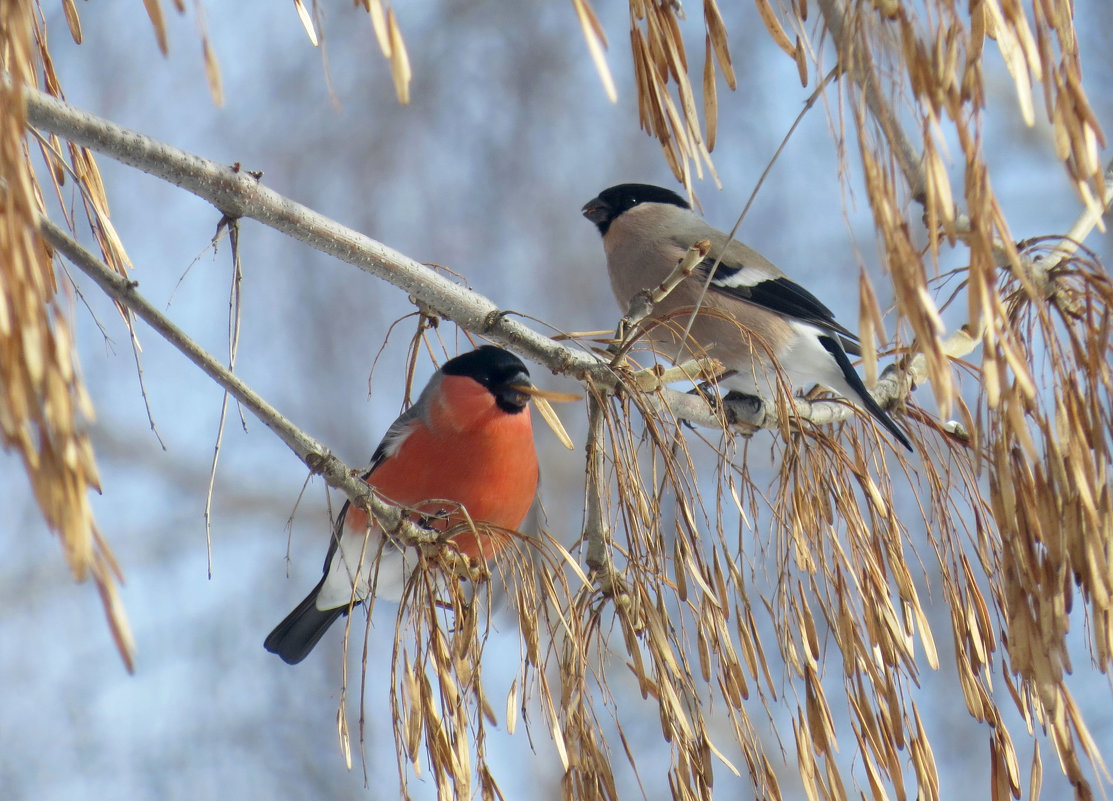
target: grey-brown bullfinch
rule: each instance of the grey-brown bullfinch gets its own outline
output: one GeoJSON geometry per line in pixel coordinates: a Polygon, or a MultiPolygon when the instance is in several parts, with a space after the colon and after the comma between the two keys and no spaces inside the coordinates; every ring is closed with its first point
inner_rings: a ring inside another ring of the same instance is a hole
{"type": "Polygon", "coordinates": [[[705,355],[718,359],[732,373],[721,382],[730,390],[765,398],[775,397],[778,365],[792,388],[819,384],[834,391],[871,414],[908,450],[913,450],[908,437],[869,393],[846,354],[861,355],[857,336],[836,321],[831,310],[756,251],[711,226],[692,211],[688,202],[671,190],[651,185],[631,183],[609,187],[582,207],[583,214],[601,233],[612,290],[623,307],[640,291],[658,286],[673,270],[691,246],[705,239],[712,244],[706,259],[654,309],[654,317],[671,323],[653,327],[648,336],[674,361],[705,355]],[[679,336],[697,305],[699,311],[689,330],[689,340],[682,344],[679,336]]]}

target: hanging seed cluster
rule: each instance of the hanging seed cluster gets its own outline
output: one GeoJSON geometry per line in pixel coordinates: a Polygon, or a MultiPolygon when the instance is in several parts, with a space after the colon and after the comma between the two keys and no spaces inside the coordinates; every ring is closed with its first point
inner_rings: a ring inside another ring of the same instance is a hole
{"type": "MultiPolygon", "coordinates": [[[[421,547],[425,566],[415,571],[399,608],[393,644],[390,701],[403,797],[409,798],[409,783],[415,779],[431,781],[442,801],[479,797],[487,801],[504,798],[486,749],[488,727],[499,725],[499,717],[505,709],[505,727],[513,734],[520,717],[534,738],[528,709],[539,706],[545,722],[544,737],[550,739],[567,768],[572,764],[558,724],[562,706],[550,688],[547,672],[557,638],[572,632],[567,615],[567,600],[572,594],[561,567],[572,562],[572,557],[552,540],[526,539],[516,532],[486,529],[506,543],[491,571],[469,562],[445,542],[456,529],[421,547]],[[483,680],[483,658],[491,627],[492,597],[505,597],[516,616],[521,638],[521,671],[503,701],[489,695],[483,680]]],[[[369,628],[364,631],[363,676],[359,694],[380,692],[365,685],[368,650],[392,646],[389,640],[369,628]]],[[[341,747],[351,765],[346,681],[338,713],[341,747]]],[[[361,744],[365,741],[363,714],[359,718],[361,744]]]]}
{"type": "MultiPolygon", "coordinates": [[[[1000,535],[998,599],[1006,619],[1009,665],[1018,683],[1017,703],[1024,716],[1041,721],[1048,729],[1065,773],[1076,786],[1086,786],[1081,764],[1101,756],[1066,685],[1066,675],[1073,670],[1066,637],[1077,596],[1085,606],[1087,651],[1097,668],[1108,674],[1113,666],[1113,460],[1113,286],[1106,271],[1086,253],[1060,262],[1047,274],[1054,292],[1006,272],[997,290],[1004,299],[1008,327],[1018,335],[1024,369],[1001,387],[999,424],[985,427],[990,500],[1000,535]]],[[[1037,263],[1056,258],[1055,239],[1026,244],[1020,255],[1037,263]]]]}
{"type": "MultiPolygon", "coordinates": [[[[1096,668],[1108,672],[1113,538],[1110,531],[1109,281],[1084,258],[1056,258],[1014,246],[986,166],[981,131],[987,100],[982,63],[987,48],[997,48],[1013,78],[1020,116],[1032,123],[1039,89],[1054,133],[1054,155],[1062,161],[1084,207],[1099,215],[1108,192],[1097,155],[1104,138],[1083,89],[1070,2],[951,4],[785,2],[777,8],[758,0],[758,11],[774,41],[796,62],[802,81],[830,69],[832,51],[841,69],[842,99],[855,143],[899,308],[943,415],[955,407],[972,441],[944,435],[921,442],[926,458],[914,468],[880,457],[867,439],[804,431],[809,447],[779,452],[780,478],[766,493],[724,468],[717,492],[741,508],[771,510],[772,543],[765,556],[781,561],[773,595],[760,598],[777,626],[779,651],[802,703],[794,731],[801,777],[809,798],[846,798],[847,777],[874,797],[904,797],[909,780],[922,798],[938,797],[937,768],[911,693],[919,670],[938,666],[934,637],[916,588],[934,577],[949,605],[960,687],[969,712],[991,730],[992,798],[1018,797],[1025,780],[989,678],[1002,668],[1019,712],[1049,730],[1059,763],[1081,799],[1093,793],[1083,768],[1103,761],[1063,680],[1071,665],[1065,636],[1077,596],[1086,604],[1087,640],[1096,668]],[[951,348],[930,283],[943,247],[961,247],[969,256],[962,291],[968,312],[967,332],[982,343],[981,364],[971,366],[980,401],[973,410],[963,403],[951,348]],[[863,773],[844,777],[831,757],[835,744],[825,667],[838,660],[863,773]],[[932,554],[915,554],[906,521],[895,517],[894,481],[916,488],[932,554]],[[945,129],[958,140],[961,180],[954,184],[942,148],[945,129]],[[927,257],[916,240],[927,227],[927,257]]],[[[635,670],[651,677],[644,691],[661,701],[662,715],[689,724],[663,731],[674,747],[673,782],[683,775],[694,798],[707,792],[698,765],[691,685],[663,686],[684,651],[677,612],[630,577],[631,572],[689,599],[691,575],[714,589],[714,571],[691,573],[686,566],[700,546],[678,547],[691,523],[698,484],[659,436],[648,419],[646,436],[623,434],[620,422],[628,407],[609,416],[609,501],[620,509],[614,522],[627,560],[620,573],[642,628],[627,620],[621,629],[635,670]],[[671,487],[676,515],[666,514],[663,487],[671,487]],[[646,617],[655,609],[669,613],[656,627],[646,617]]],[[[676,4],[632,2],[630,10],[642,124],[661,139],[666,160],[683,181],[704,156],[691,102],[676,4]]],[[[882,330],[873,289],[863,277],[861,292],[865,332],[882,330]]],[[[695,636],[698,654],[732,650],[707,624],[695,636]]],[[[748,760],[758,793],[776,795],[757,760],[748,760]]],[[[1028,777],[1029,793],[1038,796],[1043,765],[1037,752],[1028,777]]],[[[712,552],[711,564],[732,565],[730,550],[712,552]]],[[[704,7],[708,31],[716,30],[717,11],[704,7]]],[[[750,599],[743,582],[734,583],[737,599],[750,599]]],[[[923,424],[944,431],[923,412],[914,411],[923,424]]],[[[710,531],[721,530],[722,517],[708,516],[710,531]]],[[[743,753],[760,747],[740,737],[743,753]]]]}
{"type": "MultiPolygon", "coordinates": [[[[412,71],[407,49],[394,11],[388,2],[385,6],[381,0],[355,0],[355,4],[364,8],[369,14],[376,40],[383,55],[389,63],[393,83],[398,101],[404,105],[409,103],[412,71]]],[[[313,21],[301,0],[295,0],[299,15],[313,45],[317,47],[318,41],[313,21]]]]}
{"type": "MultiPolygon", "coordinates": [[[[58,287],[50,251],[37,233],[45,202],[28,145],[21,84],[36,85],[36,76],[42,74],[46,90],[58,97],[61,93],[49,54],[46,32],[35,2],[18,0],[0,5],[0,69],[12,77],[10,82],[0,80],[0,434],[5,448],[18,451],[45,521],[59,535],[67,561],[76,579],[94,578],[118,650],[130,670],[134,645],[115,584],[122,577],[108,546],[97,530],[88,499],[90,490],[99,490],[99,479],[87,429],[95,413],[78,371],[70,325],[57,297],[58,287]]],[[[65,152],[57,137],[33,139],[47,168],[41,172],[61,201],[62,185],[70,176],[105,257],[122,274],[129,262],[109,220],[106,198],[98,170],[88,150],[70,145],[65,152]]],[[[80,41],[80,26],[72,2],[63,6],[75,40],[80,41]]]]}
{"type": "MultiPolygon", "coordinates": [[[[223,105],[223,86],[216,55],[208,35],[203,8],[199,4],[195,5],[199,36],[201,41],[203,62],[207,81],[212,99],[216,106],[223,105]]],[[[142,0],[151,24],[161,53],[166,57],[169,53],[169,43],[161,0],[142,0]]],[[[71,0],[64,0],[66,18],[75,41],[81,43],[80,24],[76,8],[71,0]]],[[[186,10],[185,0],[171,0],[174,10],[180,14],[184,14],[186,10]]],[[[300,11],[301,4],[297,2],[300,11]]]]}
{"type": "MultiPolygon", "coordinates": [[[[1062,161],[1084,208],[1099,216],[1109,193],[1097,152],[1105,140],[1084,92],[1071,3],[1048,0],[1030,4],[984,0],[962,8],[944,2],[920,9],[904,2],[870,6],[820,0],[822,28],[832,36],[840,64],[848,71],[853,121],[871,203],[895,287],[897,305],[912,330],[942,413],[959,401],[943,343],[944,333],[927,283],[931,272],[913,239],[921,227],[902,210],[913,200],[926,225],[931,259],[946,245],[965,249],[968,262],[963,287],[970,331],[982,340],[977,415],[960,404],[959,413],[974,437],[972,467],[961,466],[967,501],[950,519],[975,513],[974,564],[940,533],[944,506],[932,513],[945,595],[951,606],[960,680],[969,712],[992,728],[993,798],[1017,797],[1022,788],[1019,761],[989,684],[996,650],[1003,645],[1010,695],[1023,717],[1047,728],[1059,763],[1081,799],[1093,793],[1083,767],[1102,765],[1101,756],[1064,681],[1071,665],[1066,639],[1076,594],[1086,606],[1087,643],[1095,668],[1109,672],[1109,590],[1113,574],[1113,537],[1108,514],[1113,482],[1110,473],[1110,297],[1107,273],[1084,257],[1064,256],[1055,241],[1025,248],[1014,245],[990,180],[980,129],[988,101],[982,67],[986,48],[998,49],[1013,80],[1017,107],[1028,125],[1036,119],[1033,95],[1042,89],[1043,105],[1054,133],[1054,155],[1062,161]],[[953,186],[939,145],[945,128],[953,133],[960,146],[961,186],[953,186]],[[980,499],[967,471],[988,476],[989,498],[980,499]],[[993,617],[999,621],[1001,637],[994,636],[993,617]]],[[[793,27],[804,33],[804,7],[784,8],[793,27]]],[[[1030,770],[1030,792],[1039,794],[1039,758],[1030,770]]],[[[937,500],[946,483],[933,488],[937,500]]]]}
{"type": "Polygon", "coordinates": [[[658,139],[667,162],[674,175],[691,191],[693,176],[702,177],[704,166],[714,175],[714,166],[709,155],[715,144],[718,115],[716,75],[721,75],[731,90],[736,88],[737,82],[731,59],[726,28],[715,0],[704,0],[705,47],[702,80],[702,107],[705,122],[701,125],[699,118],[700,107],[690,79],[688,61],[681,30],[682,6],[674,0],[630,0],[630,35],[638,102],[640,125],[645,131],[658,139]]]}
{"type": "MultiPolygon", "coordinates": [[[[938,771],[914,692],[920,673],[938,667],[936,639],[921,597],[929,578],[947,604],[960,693],[971,716],[985,724],[990,747],[992,800],[1038,796],[1043,768],[1038,747],[1026,777],[998,698],[1009,698],[1033,731],[1045,729],[1078,798],[1090,798],[1103,757],[1064,681],[1072,666],[1066,638],[1072,610],[1083,604],[1089,658],[1109,672],[1113,536],[1111,529],[1111,287],[1105,270],[1052,240],[1016,247],[994,193],[980,136],[987,98],[982,65],[988,48],[999,51],[1012,77],[1022,118],[1033,121],[1041,89],[1059,158],[1085,206],[1100,212],[1108,192],[1096,154],[1105,141],[1083,90],[1070,0],[945,2],[754,0],[763,24],[805,82],[839,64],[838,131],[853,134],[868,196],[901,313],[942,413],[956,409],[968,438],[911,406],[920,454],[912,465],[858,420],[833,429],[792,421],[784,408],[769,456],[777,471],[771,486],[759,486],[746,466],[751,444],[684,429],[631,381],[618,394],[596,396],[602,424],[588,451],[599,455],[588,474],[588,504],[599,507],[609,574],[587,577],[555,540],[513,545],[489,585],[443,547],[425,554],[441,568],[419,572],[399,616],[391,699],[402,783],[430,775],[440,798],[502,798],[485,746],[487,729],[504,709],[508,730],[522,724],[538,748],[549,743],[563,766],[563,796],[617,799],[616,761],[625,761],[643,784],[665,778],[676,799],[711,799],[717,774],[745,775],[759,799],[781,799],[781,753],[791,752],[807,799],[939,797],[938,771]],[[481,678],[490,586],[505,586],[520,629],[522,670],[504,701],[491,697],[481,678]],[[957,367],[930,285],[935,259],[944,247],[964,249],[968,263],[960,293],[967,309],[967,338],[982,343],[981,363],[957,367]],[[630,742],[645,737],[645,706],[656,710],[668,765],[644,757],[630,742]],[[961,177],[955,181],[941,150],[945,131],[956,138],[961,177]],[[710,478],[688,443],[700,439],[720,457],[710,478]],[[618,701],[632,687],[644,704],[632,711],[618,701]],[[853,743],[839,742],[838,719],[848,719],[853,743]],[[897,516],[911,492],[921,514],[897,516]],[[961,390],[973,381],[978,401],[967,407],[961,390]],[[787,707],[793,738],[776,726],[787,707]]],[[[35,234],[43,204],[26,140],[18,81],[36,82],[61,97],[38,7],[29,0],[0,3],[0,59],[16,83],[0,85],[0,425],[6,446],[20,451],[46,519],[58,531],[76,576],[94,575],[124,659],[130,659],[130,635],[115,596],[115,566],[89,515],[87,492],[98,480],[83,426],[92,413],[74,364],[69,330],[57,308],[50,256],[35,234]]],[[[661,142],[666,161],[685,185],[713,164],[719,75],[734,88],[727,32],[715,0],[704,0],[703,127],[682,39],[682,7],[673,0],[630,0],[630,28],[641,125],[661,142]]],[[[69,176],[104,257],[122,275],[131,266],[110,221],[98,170],[87,152],[45,137],[36,141],[54,193],[69,176]]],[[[410,65],[394,13],[377,0],[363,0],[402,103],[408,96],[410,65]]],[[[606,86],[605,35],[587,0],[572,4],[606,86]]],[[[882,330],[873,288],[862,278],[863,332],[882,330]]],[[[168,48],[160,0],[144,0],[161,49],[168,48]]],[[[220,97],[219,70],[207,42],[203,48],[212,96],[220,97]]],[[[71,36],[82,40],[77,5],[61,0],[71,36]]],[[[311,39],[317,34],[308,8],[294,1],[311,39]]],[[[343,703],[337,726],[346,750],[350,739],[343,703]]]]}

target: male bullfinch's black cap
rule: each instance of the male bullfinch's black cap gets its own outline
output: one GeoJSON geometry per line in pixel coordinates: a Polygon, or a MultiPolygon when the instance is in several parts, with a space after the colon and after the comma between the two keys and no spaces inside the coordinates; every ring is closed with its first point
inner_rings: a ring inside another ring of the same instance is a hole
{"type": "Polygon", "coordinates": [[[642,203],[661,203],[674,205],[686,210],[691,208],[688,202],[675,192],[659,186],[635,183],[624,183],[607,188],[583,206],[582,212],[585,217],[596,225],[602,235],[606,234],[612,221],[628,210],[642,203]]]}
{"type": "Polygon", "coordinates": [[[489,390],[495,398],[500,409],[509,413],[520,412],[528,403],[530,396],[521,390],[532,387],[527,367],[518,357],[508,351],[493,345],[484,345],[474,350],[451,359],[442,366],[441,371],[443,375],[470,377],[489,390]]]}

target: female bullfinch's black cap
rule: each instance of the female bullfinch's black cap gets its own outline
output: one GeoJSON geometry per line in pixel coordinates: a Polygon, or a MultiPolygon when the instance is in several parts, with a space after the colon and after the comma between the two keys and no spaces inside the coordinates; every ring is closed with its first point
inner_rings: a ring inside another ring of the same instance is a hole
{"type": "Polygon", "coordinates": [[[675,192],[659,186],[635,183],[624,183],[607,188],[583,206],[582,212],[585,217],[596,225],[602,235],[606,234],[612,221],[625,212],[642,203],[663,203],[677,206],[686,210],[691,208],[688,202],[675,192]]]}

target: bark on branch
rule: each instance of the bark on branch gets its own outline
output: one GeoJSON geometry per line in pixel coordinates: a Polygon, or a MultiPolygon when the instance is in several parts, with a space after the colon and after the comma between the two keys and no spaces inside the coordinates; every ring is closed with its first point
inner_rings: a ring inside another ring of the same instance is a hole
{"type": "Polygon", "coordinates": [[[407,542],[433,542],[440,536],[438,532],[431,532],[404,518],[398,507],[381,500],[353,470],[314,439],[296,427],[283,415],[209,354],[137,292],[137,284],[116,273],[54,223],[45,218],[41,220],[40,230],[47,243],[93,280],[109,296],[120,303],[131,313],[143,320],[265,424],[301,459],[312,472],[320,474],[329,485],[343,492],[356,504],[371,511],[385,531],[407,542]]]}
{"type": "Polygon", "coordinates": [[[237,165],[229,166],[205,159],[125,128],[81,110],[29,86],[24,86],[29,125],[89,148],[180,187],[213,204],[222,213],[233,218],[251,218],[385,280],[407,292],[428,309],[472,331],[529,354],[531,358],[558,373],[579,377],[600,363],[598,359],[555,342],[512,319],[488,299],[387,246],[318,213],[264,186],[258,176],[237,165]]]}
{"type": "MultiPolygon", "coordinates": [[[[589,378],[596,389],[612,390],[625,383],[624,372],[611,367],[603,357],[558,343],[510,317],[492,301],[395,250],[282,195],[262,184],[258,176],[240,167],[221,164],[187,152],[78,109],[30,86],[23,86],[29,124],[174,184],[213,204],[223,215],[252,218],[403,289],[425,308],[456,323],[466,329],[500,343],[557,373],[585,382],[589,378]]],[[[650,404],[661,411],[707,427],[721,426],[721,417],[699,397],[664,388],[649,397],[650,404]]],[[[854,411],[838,401],[809,403],[795,398],[792,414],[823,424],[848,419],[854,411]]],[[[732,421],[755,428],[775,428],[780,424],[773,405],[732,404],[729,408],[732,421]]],[[[895,398],[879,394],[878,400],[884,405],[895,398]]],[[[304,450],[294,449],[302,457],[304,450]]]]}

